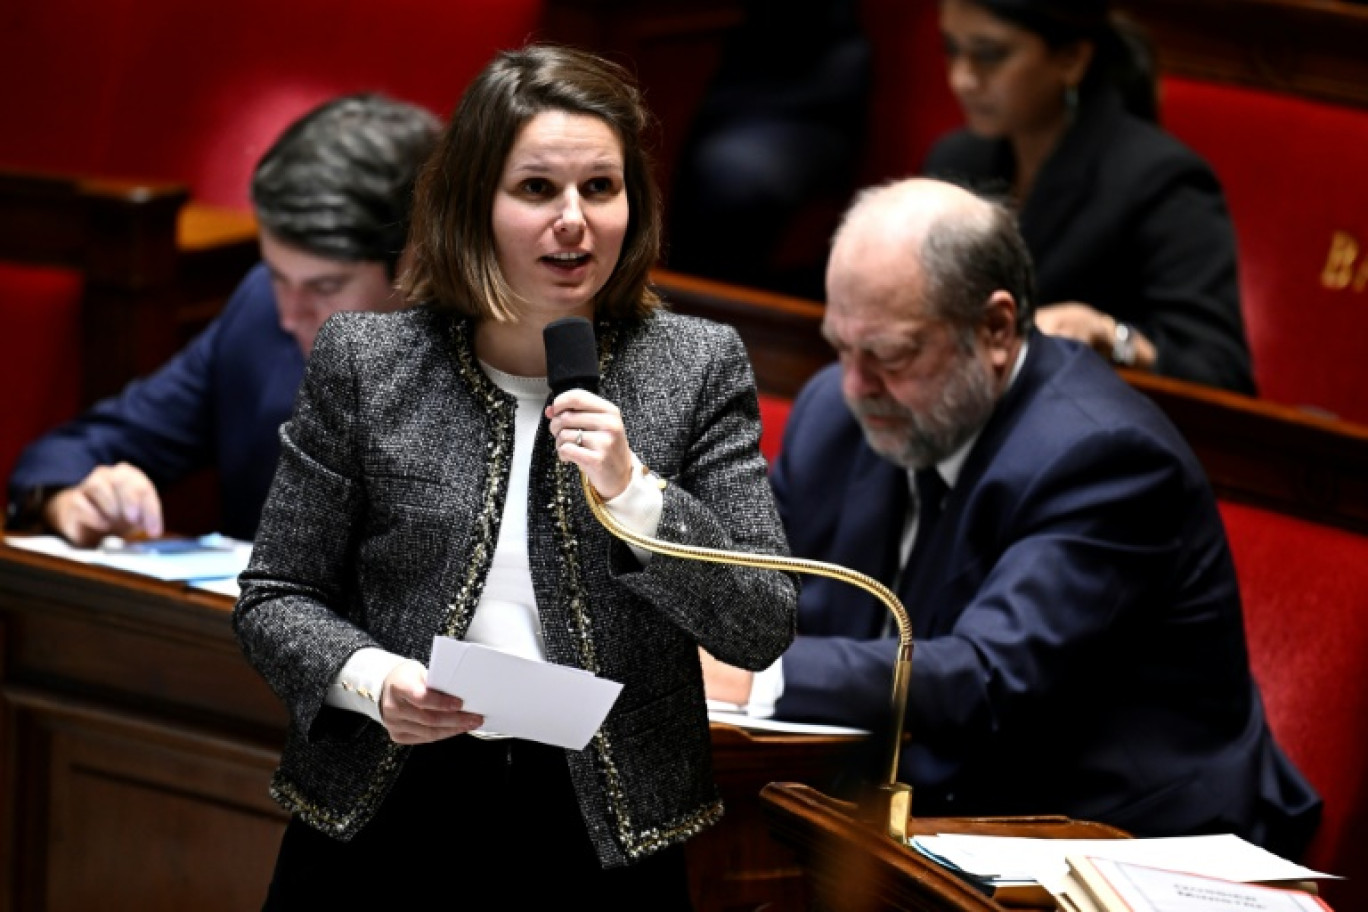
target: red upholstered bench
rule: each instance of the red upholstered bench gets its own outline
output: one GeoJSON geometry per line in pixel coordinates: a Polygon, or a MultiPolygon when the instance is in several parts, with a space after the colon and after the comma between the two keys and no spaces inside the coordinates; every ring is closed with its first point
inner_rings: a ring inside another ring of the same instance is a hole
{"type": "Polygon", "coordinates": [[[112,344],[116,330],[135,327],[140,338],[155,347],[165,343],[172,329],[157,305],[175,269],[174,227],[185,189],[170,185],[93,182],[0,170],[0,323],[7,341],[6,356],[0,363],[0,381],[8,394],[0,413],[0,482],[6,482],[18,453],[28,442],[78,411],[94,385],[111,372],[153,367],[146,346],[112,344]]]}
{"type": "Polygon", "coordinates": [[[0,483],[8,478],[20,451],[26,444],[55,425],[76,414],[80,403],[80,363],[72,354],[80,350],[80,306],[84,276],[74,269],[0,261],[0,324],[10,342],[0,365],[0,389],[6,390],[4,407],[0,407],[0,483]]]}
{"type": "Polygon", "coordinates": [[[1362,669],[1368,654],[1368,535],[1311,522],[1261,508],[1226,501],[1220,504],[1240,580],[1252,664],[1264,697],[1270,723],[1281,745],[1326,800],[1321,828],[1304,862],[1315,868],[1349,877],[1349,881],[1325,885],[1324,894],[1334,909],[1368,909],[1368,677],[1362,669]]]}
{"type": "Polygon", "coordinates": [[[861,23],[872,45],[874,66],[869,133],[862,176],[866,184],[915,174],[935,139],[963,123],[963,115],[947,84],[938,3],[901,0],[860,0],[861,23]]]}
{"type": "Polygon", "coordinates": [[[1368,200],[1368,173],[1364,151],[1368,146],[1368,109],[1312,101],[1264,90],[1168,76],[1161,82],[1164,125],[1211,163],[1225,189],[1238,237],[1243,305],[1260,395],[1277,402],[1305,407],[1368,424],[1368,200]]]}
{"type": "Polygon", "coordinates": [[[76,0],[45,0],[5,13],[0,31],[0,108],[6,112],[6,128],[0,131],[0,264],[0,318],[10,345],[3,376],[9,387],[31,390],[0,410],[0,469],[6,478],[17,448],[79,405],[158,365],[216,311],[255,255],[254,228],[246,213],[250,172],[262,152],[288,123],[329,96],[373,89],[428,106],[445,118],[471,76],[500,48],[518,46],[537,31],[543,14],[543,0],[412,0],[386,7],[307,0],[249,0],[188,4],[170,0],[91,4],[76,0]],[[171,218],[166,259],[161,238],[127,232],[124,261],[101,260],[97,271],[120,276],[120,294],[89,297],[92,285],[83,283],[86,215],[59,198],[40,216],[28,192],[9,193],[19,172],[42,179],[117,178],[182,187],[171,218]],[[73,266],[65,279],[24,264],[73,266]],[[81,333],[100,342],[94,350],[81,350],[81,333]],[[151,251],[157,263],[138,262],[151,251]],[[155,312],[143,306],[156,296],[155,312]]]}
{"type": "Polygon", "coordinates": [[[1136,372],[1122,372],[1130,383],[1151,397],[1174,422],[1195,450],[1218,496],[1239,579],[1252,666],[1266,702],[1271,725],[1281,744],[1325,799],[1323,823],[1305,862],[1350,880],[1322,885],[1333,909],[1368,909],[1368,679],[1360,669],[1368,650],[1368,427],[1311,415],[1296,408],[1136,372]]]}
{"type": "Polygon", "coordinates": [[[174,0],[92,4],[79,0],[43,0],[5,17],[0,33],[0,98],[8,126],[0,134],[0,166],[184,182],[196,203],[246,209],[248,178],[257,158],[286,124],[329,96],[374,89],[428,106],[445,118],[470,78],[497,49],[519,45],[538,29],[543,11],[543,0],[411,0],[387,6],[308,0],[240,0],[189,4],[174,0]]]}
{"type": "Polygon", "coordinates": [[[760,445],[762,452],[768,461],[773,464],[780,452],[785,424],[792,406],[792,400],[786,397],[762,393],[759,398],[762,433],[760,445]]]}

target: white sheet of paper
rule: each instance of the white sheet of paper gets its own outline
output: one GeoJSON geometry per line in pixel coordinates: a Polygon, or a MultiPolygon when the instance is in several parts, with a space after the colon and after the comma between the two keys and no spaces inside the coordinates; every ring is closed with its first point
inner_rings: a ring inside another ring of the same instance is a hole
{"type": "Polygon", "coordinates": [[[485,724],[479,731],[511,736],[581,751],[603,722],[621,691],[622,684],[570,667],[534,661],[480,645],[448,637],[435,636],[427,683],[433,688],[462,698],[468,710],[485,716],[485,724]]]}
{"type": "Polygon", "coordinates": [[[106,539],[107,544],[98,548],[77,548],[56,535],[6,536],[5,543],[11,546],[89,564],[110,567],[166,581],[233,580],[245,569],[251,555],[251,543],[213,534],[200,537],[201,541],[223,549],[179,554],[131,554],[117,549],[118,539],[106,539]]]}
{"type": "Polygon", "coordinates": [[[1211,912],[1216,909],[1234,912],[1320,912],[1326,908],[1313,895],[1297,890],[1277,890],[1257,885],[1191,875],[1103,858],[1095,858],[1091,861],[1129,908],[1139,912],[1211,912]]]}
{"type": "Polygon", "coordinates": [[[735,709],[722,708],[717,701],[709,701],[708,717],[710,721],[730,725],[747,730],[774,733],[820,735],[862,736],[870,734],[867,730],[850,727],[825,724],[796,722],[753,717],[735,709]]]}
{"type": "Polygon", "coordinates": [[[939,834],[932,837],[916,836],[913,840],[941,858],[946,858],[965,870],[985,876],[1034,881],[1047,885],[1057,882],[1067,869],[1066,854],[1082,854],[1230,880],[1247,882],[1309,879],[1334,877],[1293,863],[1232,834],[1126,839],[1051,839],[1024,837],[1000,837],[963,834],[939,834]]]}
{"type": "Polygon", "coordinates": [[[191,587],[230,596],[236,599],[240,596],[241,592],[237,577],[228,577],[230,578],[194,580],[189,583],[191,587]]]}

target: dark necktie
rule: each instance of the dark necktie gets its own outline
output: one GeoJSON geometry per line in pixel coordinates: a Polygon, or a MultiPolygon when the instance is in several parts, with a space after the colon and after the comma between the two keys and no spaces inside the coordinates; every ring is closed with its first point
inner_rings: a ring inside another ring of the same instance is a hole
{"type": "MultiPolygon", "coordinates": [[[[942,503],[948,488],[937,469],[932,467],[915,471],[918,516],[916,534],[913,546],[901,573],[898,589],[899,598],[904,600],[916,584],[920,563],[929,549],[935,526],[940,514],[942,503]]],[[[912,611],[914,607],[905,603],[905,607],[912,611]]]]}

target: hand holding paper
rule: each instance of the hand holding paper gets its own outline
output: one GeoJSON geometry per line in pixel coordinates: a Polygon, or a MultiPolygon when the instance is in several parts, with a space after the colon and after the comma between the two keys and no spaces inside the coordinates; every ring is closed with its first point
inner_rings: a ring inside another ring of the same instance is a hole
{"type": "Polygon", "coordinates": [[[622,688],[622,683],[610,681],[579,669],[535,661],[448,637],[436,636],[428,672],[428,686],[462,698],[466,711],[483,715],[486,723],[478,732],[517,737],[581,751],[602,724],[622,688]]]}

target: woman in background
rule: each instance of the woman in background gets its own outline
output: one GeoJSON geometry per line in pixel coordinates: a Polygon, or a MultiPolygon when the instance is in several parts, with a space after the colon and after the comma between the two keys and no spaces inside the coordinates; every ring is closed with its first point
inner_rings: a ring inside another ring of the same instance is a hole
{"type": "Polygon", "coordinates": [[[1119,364],[1253,395],[1255,388],[1239,298],[1235,236],[1219,182],[1203,160],[1154,123],[1154,76],[1144,43],[1112,17],[1107,0],[941,0],[941,21],[950,85],[964,112],[967,127],[942,138],[929,153],[923,172],[1008,197],[1015,207],[1037,268],[1040,299],[1036,322],[1043,331],[1080,340],[1119,364]]]}
{"type": "Polygon", "coordinates": [[[292,419],[282,428],[282,455],[233,620],[244,651],[290,711],[291,725],[271,794],[290,811],[266,909],[468,908],[535,908],[588,903],[594,909],[689,909],[683,842],[718,820],[722,809],[712,774],[699,649],[754,670],[773,662],[793,637],[797,582],[790,575],[653,556],[614,539],[593,517],[579,488],[581,471],[612,513],[636,531],[696,546],[787,553],[760,451],[757,397],[748,359],[734,329],[664,312],[646,283],[661,233],[658,197],[641,139],[648,115],[625,71],[583,52],[546,45],[502,53],[471,83],[420,178],[414,205],[410,267],[401,284],[414,306],[403,313],[331,318],[317,337],[292,419]],[[427,689],[426,665],[436,633],[591,672],[624,684],[608,719],[583,751],[475,732],[485,721],[454,696],[427,689]],[[602,395],[575,388],[550,399],[542,327],[567,315],[596,322],[602,395]]]}

